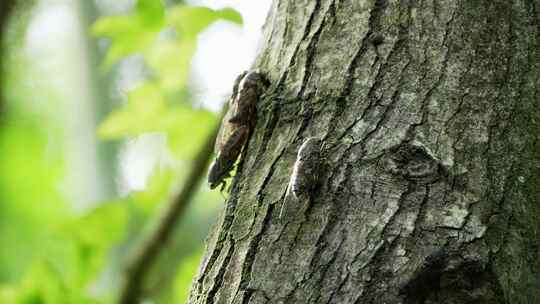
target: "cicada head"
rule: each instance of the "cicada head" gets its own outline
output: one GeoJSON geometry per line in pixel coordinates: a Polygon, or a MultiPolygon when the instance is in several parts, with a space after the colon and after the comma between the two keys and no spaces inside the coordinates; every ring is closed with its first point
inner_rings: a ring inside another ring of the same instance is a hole
{"type": "Polygon", "coordinates": [[[238,113],[238,105],[237,98],[242,82],[248,73],[248,71],[244,71],[236,78],[234,84],[232,93],[230,97],[227,102],[227,110],[222,120],[219,132],[218,133],[215,144],[214,151],[217,155],[220,152],[228,139],[232,134],[237,126],[237,124],[230,122],[231,118],[238,113]]]}
{"type": "Polygon", "coordinates": [[[252,71],[247,73],[239,83],[238,91],[234,100],[235,108],[229,121],[229,122],[249,126],[253,126],[256,119],[256,106],[261,96],[268,86],[268,82],[264,76],[258,71],[252,71]]]}
{"type": "Polygon", "coordinates": [[[257,69],[257,70],[247,72],[240,81],[239,86],[239,94],[243,90],[248,89],[246,88],[252,89],[250,88],[256,89],[260,96],[269,85],[269,82],[263,74],[257,69]]]}

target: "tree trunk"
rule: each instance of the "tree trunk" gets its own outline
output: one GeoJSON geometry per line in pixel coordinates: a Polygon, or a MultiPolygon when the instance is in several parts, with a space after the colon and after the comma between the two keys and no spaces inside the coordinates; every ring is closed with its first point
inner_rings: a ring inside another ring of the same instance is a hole
{"type": "Polygon", "coordinates": [[[0,123],[2,123],[3,118],[5,110],[5,104],[4,100],[5,96],[4,81],[4,71],[5,67],[4,52],[4,38],[7,25],[10,14],[13,9],[15,1],[13,0],[0,0],[0,123]]]}
{"type": "MultiPolygon", "coordinates": [[[[92,24],[100,17],[95,1],[83,0],[79,0],[75,3],[81,26],[81,36],[83,39],[83,54],[81,54],[81,61],[85,62],[83,79],[87,88],[87,96],[89,103],[92,107],[93,112],[86,115],[93,115],[94,122],[92,122],[93,128],[103,121],[113,109],[120,102],[111,97],[111,93],[114,81],[113,76],[109,73],[105,74],[99,70],[100,63],[104,61],[104,55],[100,51],[98,45],[98,40],[93,37],[89,36],[92,24]]],[[[117,166],[117,157],[118,143],[109,141],[99,141],[94,138],[94,144],[96,152],[96,162],[94,163],[97,173],[97,181],[95,184],[97,200],[104,200],[107,198],[115,196],[117,192],[116,188],[117,166]]]]}
{"type": "Polygon", "coordinates": [[[257,106],[258,122],[236,174],[224,212],[209,239],[198,277],[194,280],[189,303],[537,303],[540,293],[540,105],[537,94],[540,86],[540,1],[536,0],[424,0],[362,1],[302,0],[275,0],[265,26],[265,43],[255,65],[269,77],[272,85],[257,106]],[[320,185],[313,191],[308,209],[292,217],[279,219],[299,146],[310,136],[324,139],[320,185]]]}

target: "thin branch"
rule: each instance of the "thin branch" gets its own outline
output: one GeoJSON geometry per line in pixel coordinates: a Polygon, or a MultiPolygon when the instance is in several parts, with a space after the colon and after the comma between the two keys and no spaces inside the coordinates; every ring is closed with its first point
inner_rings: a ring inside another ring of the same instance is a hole
{"type": "Polygon", "coordinates": [[[186,180],[186,183],[179,194],[175,197],[163,211],[158,222],[153,231],[137,250],[134,258],[129,265],[126,272],[126,279],[124,287],[121,292],[119,299],[119,304],[130,304],[137,303],[141,295],[144,279],[154,264],[162,249],[166,247],[167,242],[171,235],[178,221],[182,216],[193,197],[201,179],[205,177],[207,165],[213,153],[214,144],[219,128],[219,124],[208,137],[206,141],[199,151],[197,156],[186,180]]]}

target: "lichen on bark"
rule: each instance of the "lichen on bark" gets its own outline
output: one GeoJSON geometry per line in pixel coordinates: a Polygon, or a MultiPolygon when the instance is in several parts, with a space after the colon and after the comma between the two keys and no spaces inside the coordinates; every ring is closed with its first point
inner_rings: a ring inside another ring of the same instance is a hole
{"type": "Polygon", "coordinates": [[[240,164],[224,211],[212,234],[191,292],[190,303],[533,303],[540,295],[540,103],[537,93],[540,83],[540,1],[362,0],[274,0],[265,26],[264,45],[255,64],[273,83],[257,106],[258,122],[240,164]],[[325,140],[325,167],[309,208],[303,215],[284,222],[278,219],[298,148],[308,136],[325,140]]]}

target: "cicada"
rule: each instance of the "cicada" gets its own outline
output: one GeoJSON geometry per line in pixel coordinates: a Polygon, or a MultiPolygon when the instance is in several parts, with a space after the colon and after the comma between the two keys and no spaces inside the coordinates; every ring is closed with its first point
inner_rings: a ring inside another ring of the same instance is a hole
{"type": "Polygon", "coordinates": [[[237,77],[233,89],[233,93],[229,101],[229,107],[222,121],[220,130],[217,136],[215,146],[216,159],[210,167],[209,172],[208,181],[212,190],[219,185],[225,186],[225,179],[230,176],[230,171],[233,169],[236,162],[255,125],[257,117],[256,112],[256,106],[260,97],[268,85],[267,81],[261,73],[257,71],[246,71],[237,77]]]}
{"type": "Polygon", "coordinates": [[[321,139],[314,137],[308,137],[303,143],[299,149],[297,155],[289,182],[285,197],[279,217],[282,219],[292,218],[300,210],[308,208],[314,191],[319,185],[319,176],[321,171],[322,161],[323,144],[321,139]]]}
{"type": "Polygon", "coordinates": [[[313,190],[318,184],[318,180],[320,172],[322,143],[322,139],[311,137],[306,139],[299,149],[291,177],[289,186],[292,193],[299,200],[310,196],[313,190]]]}

